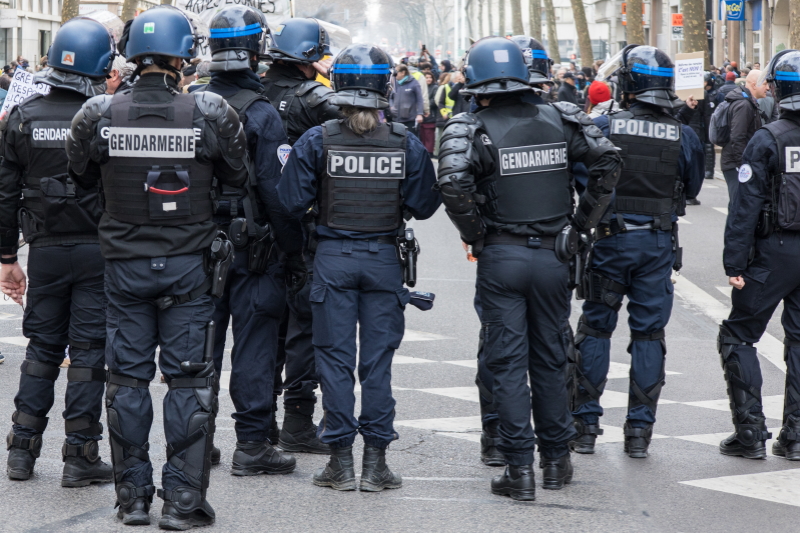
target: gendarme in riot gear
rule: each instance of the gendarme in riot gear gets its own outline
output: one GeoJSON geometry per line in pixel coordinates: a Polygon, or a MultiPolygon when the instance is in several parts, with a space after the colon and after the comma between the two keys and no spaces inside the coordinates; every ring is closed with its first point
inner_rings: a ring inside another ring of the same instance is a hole
{"type": "Polygon", "coordinates": [[[532,37],[525,35],[518,35],[510,38],[512,42],[516,43],[523,52],[530,76],[529,81],[531,85],[551,82],[551,70],[553,62],[548,56],[544,46],[537,40],[532,37]]]}
{"type": "Polygon", "coordinates": [[[62,450],[64,469],[61,484],[67,488],[112,481],[111,467],[100,460],[98,442],[102,438],[101,405],[105,378],[104,361],[105,329],[104,262],[99,248],[97,227],[102,211],[97,184],[78,184],[67,174],[67,155],[64,148],[72,118],[86,100],[105,91],[105,80],[115,55],[113,38],[101,23],[87,18],[74,18],[63,25],[50,47],[51,67],[36,75],[36,81],[51,86],[48,95],[34,94],[12,109],[2,124],[2,152],[0,210],[0,252],[4,256],[0,277],[5,285],[17,285],[18,292],[10,295],[21,304],[25,276],[16,260],[20,228],[31,249],[27,269],[29,284],[22,332],[29,339],[15,402],[12,431],[8,436],[8,477],[19,480],[29,480],[42,445],[42,435],[48,423],[47,415],[54,402],[54,384],[68,344],[71,365],[68,371],[64,414],[66,437],[62,450]]]}
{"type": "Polygon", "coordinates": [[[119,516],[126,525],[149,524],[148,510],[155,490],[147,440],[153,411],[148,387],[155,375],[154,348],[160,347],[159,365],[168,387],[163,412],[167,452],[159,495],[164,501],[159,527],[179,530],[214,522],[215,513],[206,499],[212,456],[218,388],[213,365],[214,328],[212,295],[221,296],[233,253],[232,244],[213,221],[212,177],[224,185],[241,188],[247,180],[246,140],[237,113],[219,96],[207,91],[190,94],[178,93],[177,79],[184,60],[194,57],[198,39],[193,25],[183,12],[170,6],[158,6],[145,11],[128,24],[120,46],[129,61],[136,63],[139,79],[130,91],[90,99],[74,117],[66,142],[71,171],[82,186],[93,185],[102,178],[106,206],[99,227],[101,249],[106,260],[106,284],[109,342],[106,354],[109,370],[106,402],[119,516]]]}

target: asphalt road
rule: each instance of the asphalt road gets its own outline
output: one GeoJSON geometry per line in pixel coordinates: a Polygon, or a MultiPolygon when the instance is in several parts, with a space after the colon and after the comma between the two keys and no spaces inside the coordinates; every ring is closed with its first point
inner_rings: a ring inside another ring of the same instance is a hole
{"type": "MultiPolygon", "coordinates": [[[[562,491],[538,490],[536,502],[522,503],[491,495],[488,481],[501,470],[484,466],[479,459],[479,412],[474,377],[479,323],[472,307],[475,265],[466,261],[456,233],[442,210],[429,221],[413,223],[422,246],[419,289],[437,293],[435,309],[424,313],[408,306],[406,337],[393,363],[393,384],[397,401],[396,428],[401,438],[391,446],[387,459],[392,468],[404,476],[404,488],[376,494],[341,493],[311,485],[311,474],[327,460],[323,456],[299,455],[297,471],[287,476],[232,477],[229,472],[235,437],[229,414],[233,409],[227,390],[223,388],[216,441],[222,450],[222,464],[214,468],[208,496],[218,515],[213,531],[576,531],[609,532],[640,531],[682,532],[795,531],[800,503],[800,466],[772,456],[761,462],[721,456],[715,447],[732,427],[715,341],[718,320],[726,314],[730,291],[720,263],[727,197],[726,185],[720,179],[705,182],[701,206],[690,207],[681,227],[685,266],[680,276],[675,276],[675,307],[667,332],[667,376],[649,459],[635,460],[623,455],[621,430],[627,401],[628,335],[624,313],[612,345],[612,371],[603,400],[605,433],[594,456],[574,455],[575,481],[562,491]]],[[[0,532],[126,531],[115,519],[113,486],[108,485],[68,490],[60,487],[63,422],[59,415],[62,401],[57,399],[32,480],[17,483],[0,476],[0,532]]],[[[0,347],[7,360],[0,368],[0,418],[9,430],[19,365],[24,356],[20,306],[0,301],[0,347]]],[[[777,436],[783,399],[782,338],[778,311],[760,348],[768,423],[777,436]]],[[[156,465],[164,463],[164,440],[159,401],[154,402],[156,421],[151,434],[151,455],[156,465]]],[[[154,524],[136,531],[155,530],[161,503],[156,499],[151,514],[154,524]]],[[[157,400],[167,392],[157,377],[150,389],[157,400]]],[[[63,374],[57,383],[57,398],[63,398],[66,380],[63,374]]],[[[100,445],[104,459],[110,458],[106,440],[100,445]]],[[[573,326],[581,310],[577,302],[573,307],[573,326]]]]}

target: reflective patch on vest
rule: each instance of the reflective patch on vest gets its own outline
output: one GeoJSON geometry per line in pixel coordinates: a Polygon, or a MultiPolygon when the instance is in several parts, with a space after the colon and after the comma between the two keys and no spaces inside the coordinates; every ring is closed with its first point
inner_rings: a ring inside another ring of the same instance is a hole
{"type": "Polygon", "coordinates": [[[563,142],[554,144],[536,145],[499,149],[500,163],[500,175],[504,176],[567,169],[567,144],[563,142]]]}
{"type": "Polygon", "coordinates": [[[620,119],[612,119],[611,124],[611,135],[627,135],[644,137],[672,141],[678,141],[680,137],[679,125],[661,123],[634,119],[630,120],[620,119]]]}
{"type": "Polygon", "coordinates": [[[327,166],[328,174],[333,177],[388,179],[404,179],[406,174],[405,152],[362,152],[336,151],[330,150],[328,157],[327,166]]]}
{"type": "Polygon", "coordinates": [[[69,132],[71,124],[70,121],[33,121],[31,124],[32,138],[32,147],[37,148],[56,148],[65,149],[65,141],[69,132]]]}
{"type": "Polygon", "coordinates": [[[109,139],[108,143],[110,156],[143,158],[195,158],[195,132],[189,128],[184,129],[174,128],[141,128],[115,127],[111,126],[109,130],[109,139]]]}
{"type": "Polygon", "coordinates": [[[785,173],[796,173],[800,172],[800,147],[791,147],[787,146],[785,149],[785,173]]]}

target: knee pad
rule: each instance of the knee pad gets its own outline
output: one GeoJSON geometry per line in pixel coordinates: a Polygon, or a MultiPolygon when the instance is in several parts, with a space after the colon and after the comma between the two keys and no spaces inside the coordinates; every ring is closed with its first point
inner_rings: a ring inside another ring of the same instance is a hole
{"type": "Polygon", "coordinates": [[[117,411],[114,407],[114,400],[120,386],[132,388],[149,388],[149,382],[109,372],[106,391],[106,402],[107,419],[112,462],[114,469],[115,484],[119,487],[124,471],[141,462],[150,462],[149,453],[149,443],[140,446],[125,438],[122,433],[117,411]]]}
{"type": "Polygon", "coordinates": [[[666,355],[665,329],[663,328],[649,334],[639,331],[631,330],[631,334],[629,344],[627,348],[628,354],[632,353],[633,343],[639,341],[654,341],[659,340],[661,344],[663,355],[666,355]]]}
{"type": "Polygon", "coordinates": [[[621,307],[624,295],[628,292],[628,287],[605,276],[598,272],[590,271],[585,272],[585,288],[584,292],[586,301],[598,303],[602,303],[610,307],[617,312],[621,307]]]}
{"type": "Polygon", "coordinates": [[[582,343],[587,337],[592,337],[600,339],[611,339],[613,332],[604,332],[590,327],[586,324],[585,315],[582,314],[579,319],[578,324],[574,338],[574,344],[576,347],[582,343]]]}

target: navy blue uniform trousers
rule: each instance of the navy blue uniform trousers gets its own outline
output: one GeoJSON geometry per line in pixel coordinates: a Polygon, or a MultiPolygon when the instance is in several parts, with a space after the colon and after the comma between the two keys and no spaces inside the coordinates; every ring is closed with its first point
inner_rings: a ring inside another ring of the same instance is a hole
{"type": "Polygon", "coordinates": [[[270,261],[266,273],[258,274],[248,271],[248,250],[236,250],[234,261],[229,270],[223,297],[214,299],[215,310],[212,318],[216,322],[214,361],[217,374],[221,372],[228,325],[232,320],[233,345],[231,352],[231,373],[229,391],[236,411],[231,415],[234,419],[237,441],[267,441],[274,408],[273,397],[274,377],[278,347],[278,332],[286,296],[283,267],[278,261],[270,261]]]}
{"type": "MultiPolygon", "coordinates": [[[[108,302],[106,362],[110,372],[139,380],[152,381],[156,373],[155,348],[160,347],[159,368],[167,380],[194,377],[181,372],[180,364],[185,361],[198,363],[203,361],[206,328],[214,309],[211,295],[205,294],[191,301],[160,310],[153,301],[161,296],[187,294],[203,284],[207,278],[202,253],[152,259],[142,258],[119,260],[107,260],[105,277],[108,302]]],[[[149,388],[120,386],[112,400],[107,402],[107,408],[116,410],[122,437],[143,448],[148,441],[153,418],[153,407],[149,388]]],[[[192,388],[176,388],[167,392],[163,402],[163,423],[167,445],[175,445],[188,437],[191,416],[202,409],[192,388]]],[[[150,461],[143,461],[125,469],[122,479],[140,487],[152,484],[153,470],[150,461]]],[[[179,486],[198,486],[196,482],[190,483],[185,474],[167,462],[162,469],[162,488],[170,491],[179,486]]],[[[185,460],[185,450],[176,454],[179,459],[185,460]]],[[[122,462],[115,457],[115,466],[122,462]]],[[[122,459],[129,458],[127,451],[122,459]]]]}
{"type": "MultiPolygon", "coordinates": [[[[593,248],[591,269],[627,287],[629,326],[631,330],[647,335],[665,328],[670,318],[674,298],[671,274],[674,258],[670,231],[635,230],[621,233],[598,241],[593,248]]],[[[662,340],[637,340],[630,343],[628,350],[631,355],[630,378],[646,393],[664,378],[665,349],[662,340]]],[[[577,347],[581,354],[581,372],[594,387],[600,386],[606,378],[610,364],[610,339],[587,336],[577,347]]],[[[610,334],[615,330],[619,313],[604,303],[586,301],[583,306],[583,320],[586,325],[600,332],[610,334]]],[[[632,427],[643,427],[655,423],[655,411],[635,400],[633,391],[629,390],[630,406],[627,418],[632,427]]],[[[597,424],[604,411],[598,401],[592,400],[577,408],[573,415],[579,416],[588,424],[597,424]]]]}
{"type": "MultiPolygon", "coordinates": [[[[86,349],[70,346],[69,353],[72,367],[104,368],[105,319],[106,301],[103,278],[105,265],[98,244],[77,244],[72,245],[49,246],[30,249],[27,271],[29,279],[26,308],[23,319],[23,333],[30,341],[26,351],[26,360],[37,362],[57,369],[64,359],[66,348],[70,341],[97,346],[86,349]]],[[[70,381],[67,385],[63,415],[66,420],[85,418],[94,423],[100,423],[104,385],[103,381],[70,381]]],[[[14,401],[17,410],[36,417],[46,417],[54,403],[54,381],[22,372],[18,392],[14,401]]],[[[40,432],[17,423],[14,427],[15,434],[27,439],[40,432]]],[[[81,445],[87,438],[79,433],[67,433],[68,443],[81,445]]],[[[102,435],[91,437],[99,441],[102,435]]]]}
{"type": "Polygon", "coordinates": [[[500,421],[499,430],[500,442],[498,447],[510,465],[532,465],[535,446],[534,431],[530,422],[532,410],[542,457],[557,458],[569,453],[568,444],[576,435],[569,410],[566,380],[567,348],[563,331],[570,309],[570,292],[568,288],[569,266],[558,261],[553,251],[512,245],[491,245],[485,247],[478,260],[478,284],[482,309],[481,317],[484,337],[483,352],[487,368],[493,375],[493,395],[500,421]]]}
{"type": "Polygon", "coordinates": [[[404,333],[404,308],[410,299],[408,290],[403,287],[402,270],[393,245],[370,240],[324,240],[319,243],[316,253],[310,298],[313,317],[313,341],[323,398],[324,416],[318,430],[319,440],[335,448],[353,445],[357,432],[363,436],[365,444],[384,449],[398,437],[393,427],[395,401],[391,389],[391,366],[394,353],[400,344],[404,333]],[[361,386],[361,412],[357,420],[354,415],[355,401],[354,390],[357,353],[356,334],[359,338],[358,375],[361,386]]]}
{"type": "Polygon", "coordinates": [[[319,384],[319,380],[316,369],[315,354],[312,338],[313,334],[311,304],[309,299],[313,280],[313,261],[307,259],[307,265],[309,269],[309,279],[306,285],[296,296],[287,298],[288,308],[288,318],[285,347],[286,352],[284,394],[284,405],[286,412],[296,412],[308,416],[312,415],[316,401],[315,391],[319,384]]]}

